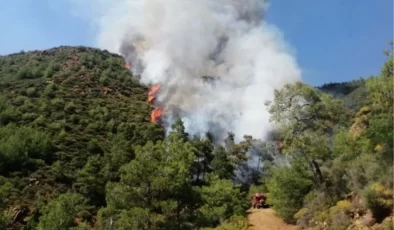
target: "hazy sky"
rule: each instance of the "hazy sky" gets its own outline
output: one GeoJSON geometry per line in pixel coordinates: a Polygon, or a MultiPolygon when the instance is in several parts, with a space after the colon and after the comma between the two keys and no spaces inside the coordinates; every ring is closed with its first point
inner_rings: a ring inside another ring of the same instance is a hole
{"type": "MultiPolygon", "coordinates": [[[[378,74],[386,57],[381,52],[387,48],[387,42],[393,38],[393,0],[275,0],[271,0],[271,6],[268,12],[268,21],[278,27],[283,33],[287,42],[295,50],[298,62],[304,72],[303,79],[314,86],[328,82],[345,81],[362,77],[378,74]]],[[[69,0],[1,0],[0,7],[0,24],[2,31],[0,38],[0,54],[3,55],[15,52],[49,48],[61,45],[80,45],[95,46],[95,34],[89,25],[74,14],[69,0]]]]}

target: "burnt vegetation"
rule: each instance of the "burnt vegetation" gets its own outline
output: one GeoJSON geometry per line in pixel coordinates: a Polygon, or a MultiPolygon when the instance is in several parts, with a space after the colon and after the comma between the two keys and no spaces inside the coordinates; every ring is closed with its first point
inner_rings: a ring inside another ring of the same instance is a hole
{"type": "MultiPolygon", "coordinates": [[[[186,133],[181,119],[175,122],[171,133],[166,137],[162,126],[150,122],[150,114],[153,109],[147,99],[149,89],[141,85],[125,66],[123,58],[105,51],[84,47],[67,47],[63,46],[43,51],[24,52],[0,57],[0,229],[217,229],[246,229],[248,225],[245,217],[246,211],[250,206],[250,195],[255,192],[267,192],[269,205],[288,222],[296,222],[303,227],[318,227],[325,222],[335,229],[346,229],[356,217],[363,218],[371,213],[371,220],[366,225],[377,222],[383,225],[391,213],[393,203],[392,160],[393,130],[392,115],[393,57],[390,53],[380,76],[343,83],[332,83],[316,88],[300,83],[289,85],[276,92],[274,101],[268,103],[273,121],[282,124],[284,120],[292,120],[291,125],[284,125],[272,133],[270,141],[263,142],[246,135],[243,142],[236,144],[230,132],[223,146],[214,144],[215,136],[191,137],[186,133]]],[[[216,82],[217,77],[203,76],[205,82],[216,82]]]]}

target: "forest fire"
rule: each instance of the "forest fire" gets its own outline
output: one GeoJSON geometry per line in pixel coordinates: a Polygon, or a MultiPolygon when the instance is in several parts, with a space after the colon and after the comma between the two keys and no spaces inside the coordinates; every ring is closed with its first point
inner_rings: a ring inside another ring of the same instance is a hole
{"type": "Polygon", "coordinates": [[[131,63],[127,62],[125,64],[125,68],[129,69],[130,70],[132,66],[131,67],[131,63]]]}
{"type": "Polygon", "coordinates": [[[150,89],[148,95],[148,100],[149,104],[153,104],[153,102],[156,97],[157,92],[160,90],[161,86],[162,85],[153,85],[150,89]]]}
{"type": "MultiPolygon", "coordinates": [[[[161,87],[161,85],[157,84],[155,85],[154,85],[149,89],[148,98],[148,103],[151,105],[153,105],[156,98],[156,96],[161,87]]],[[[163,115],[164,111],[164,109],[159,107],[156,107],[151,113],[151,122],[157,124],[160,120],[163,115]]],[[[129,69],[130,70],[132,66],[131,63],[126,61],[125,64],[125,68],[129,69]]]]}
{"type": "MultiPolygon", "coordinates": [[[[152,105],[153,105],[154,101],[156,98],[156,96],[161,87],[161,85],[157,84],[158,85],[153,85],[150,89],[148,95],[148,103],[152,105]]],[[[162,116],[164,111],[163,108],[157,107],[151,113],[151,122],[157,124],[162,116]]]]}
{"type": "Polygon", "coordinates": [[[162,117],[164,110],[161,108],[156,108],[152,111],[151,116],[151,122],[157,124],[160,120],[161,116],[162,117]]]}

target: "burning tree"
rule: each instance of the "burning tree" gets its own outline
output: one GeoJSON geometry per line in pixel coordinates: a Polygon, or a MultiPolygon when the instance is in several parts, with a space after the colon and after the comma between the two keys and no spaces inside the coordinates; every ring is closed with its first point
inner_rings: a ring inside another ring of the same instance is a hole
{"type": "MultiPolygon", "coordinates": [[[[151,112],[151,122],[156,124],[159,123],[164,113],[164,109],[163,108],[158,106],[156,102],[156,99],[158,91],[161,89],[161,85],[159,84],[155,84],[149,89],[148,98],[148,103],[156,108],[151,112]]],[[[125,64],[125,68],[129,69],[130,70],[132,66],[132,64],[131,63],[126,61],[125,64]]]]}
{"type": "MultiPolygon", "coordinates": [[[[156,96],[161,87],[161,85],[156,84],[158,85],[153,85],[150,89],[148,95],[148,103],[155,106],[155,104],[156,96]]],[[[164,111],[164,109],[160,107],[155,107],[153,111],[151,113],[151,122],[156,124],[159,123],[161,118],[162,118],[164,111]]]]}

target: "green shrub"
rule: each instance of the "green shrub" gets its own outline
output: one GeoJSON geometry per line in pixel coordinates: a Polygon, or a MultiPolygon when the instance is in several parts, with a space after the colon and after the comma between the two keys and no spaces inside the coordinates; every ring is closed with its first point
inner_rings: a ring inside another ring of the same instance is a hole
{"type": "Polygon", "coordinates": [[[68,103],[67,103],[65,107],[64,108],[65,112],[69,114],[75,113],[77,108],[77,107],[72,101],[68,103]]]}
{"type": "Polygon", "coordinates": [[[343,212],[340,212],[330,216],[330,221],[328,225],[330,230],[346,230],[351,223],[352,221],[350,217],[348,216],[343,212]]]}
{"type": "Polygon", "coordinates": [[[63,112],[64,111],[61,111],[57,112],[52,112],[50,118],[52,120],[63,120],[65,116],[63,112]]]}
{"type": "Polygon", "coordinates": [[[57,121],[56,122],[52,122],[51,125],[50,123],[48,127],[54,131],[60,131],[64,126],[65,125],[61,122],[57,121]]]}
{"type": "Polygon", "coordinates": [[[307,214],[309,210],[307,209],[309,208],[301,208],[298,212],[294,214],[294,219],[298,220],[299,219],[307,214]]]}
{"type": "Polygon", "coordinates": [[[20,119],[21,115],[21,113],[17,110],[15,108],[9,107],[2,111],[0,111],[0,126],[2,125],[6,125],[12,122],[14,122],[20,119]]]}
{"type": "Polygon", "coordinates": [[[35,87],[29,87],[31,88],[27,88],[26,91],[26,95],[30,97],[35,97],[39,96],[39,94],[35,87]]]}
{"type": "Polygon", "coordinates": [[[106,86],[109,84],[109,77],[107,73],[105,72],[103,72],[99,79],[100,83],[101,83],[106,86]]]}
{"type": "Polygon", "coordinates": [[[383,229],[386,230],[394,230],[394,222],[392,217],[388,217],[384,219],[381,225],[382,225],[383,229]]]}
{"type": "Polygon", "coordinates": [[[61,98],[56,98],[51,100],[51,104],[57,111],[62,110],[64,109],[65,103],[63,99],[61,98]]]}
{"type": "Polygon", "coordinates": [[[45,71],[44,73],[44,77],[47,78],[51,78],[54,74],[56,72],[60,70],[60,64],[56,63],[52,61],[48,66],[45,71]]]}
{"type": "Polygon", "coordinates": [[[38,125],[43,126],[46,124],[46,120],[44,116],[43,115],[39,115],[35,120],[34,123],[38,125]]]}
{"type": "Polygon", "coordinates": [[[270,195],[269,199],[267,201],[275,210],[279,215],[287,221],[292,221],[295,213],[302,207],[303,203],[303,198],[309,191],[313,183],[311,179],[301,173],[297,171],[293,168],[281,167],[283,168],[275,168],[272,172],[272,176],[268,182],[267,185],[270,195]]]}
{"type": "Polygon", "coordinates": [[[336,214],[340,212],[349,213],[351,208],[352,208],[352,203],[350,201],[342,200],[343,201],[338,201],[336,205],[330,208],[330,215],[332,215],[336,214]]]}
{"type": "Polygon", "coordinates": [[[51,83],[47,85],[44,90],[44,95],[50,98],[54,98],[56,94],[55,93],[55,92],[57,88],[57,86],[53,83],[51,83]]]}
{"type": "Polygon", "coordinates": [[[67,193],[61,195],[57,198],[53,200],[44,208],[43,213],[39,221],[38,230],[45,230],[49,229],[68,230],[69,228],[77,226],[75,222],[75,217],[79,217],[86,208],[86,199],[82,195],[78,194],[71,193],[67,193]]]}
{"type": "Polygon", "coordinates": [[[100,154],[104,153],[104,151],[101,146],[99,141],[96,139],[92,139],[88,142],[87,149],[88,151],[93,154],[100,154]]]}
{"type": "Polygon", "coordinates": [[[381,222],[382,220],[388,216],[389,216],[392,211],[393,203],[393,195],[394,195],[392,187],[387,187],[379,183],[374,183],[366,188],[364,195],[365,204],[367,208],[371,209],[372,212],[377,221],[377,222],[381,222]]]}
{"type": "Polygon", "coordinates": [[[226,220],[219,226],[215,228],[202,228],[202,230],[247,230],[249,225],[248,224],[248,219],[242,216],[233,216],[226,220]]]}
{"type": "Polygon", "coordinates": [[[19,106],[23,105],[28,98],[24,96],[17,96],[14,100],[14,102],[13,100],[14,105],[19,106]]]}
{"type": "Polygon", "coordinates": [[[17,75],[19,79],[31,79],[38,78],[42,76],[42,73],[40,69],[36,68],[26,68],[27,67],[20,69],[20,70],[17,75]]]}
{"type": "Polygon", "coordinates": [[[25,113],[22,115],[22,119],[26,121],[27,122],[31,122],[35,120],[38,116],[38,114],[34,113],[25,113]]]}
{"type": "Polygon", "coordinates": [[[0,173],[10,172],[16,170],[22,171],[35,169],[37,166],[43,164],[39,161],[34,159],[41,159],[46,161],[50,161],[51,142],[46,134],[32,128],[24,127],[20,128],[12,125],[9,125],[0,129],[0,173]]]}
{"type": "Polygon", "coordinates": [[[1,212],[0,215],[0,229],[7,229],[7,225],[8,227],[12,222],[12,217],[11,212],[1,212]]]}

